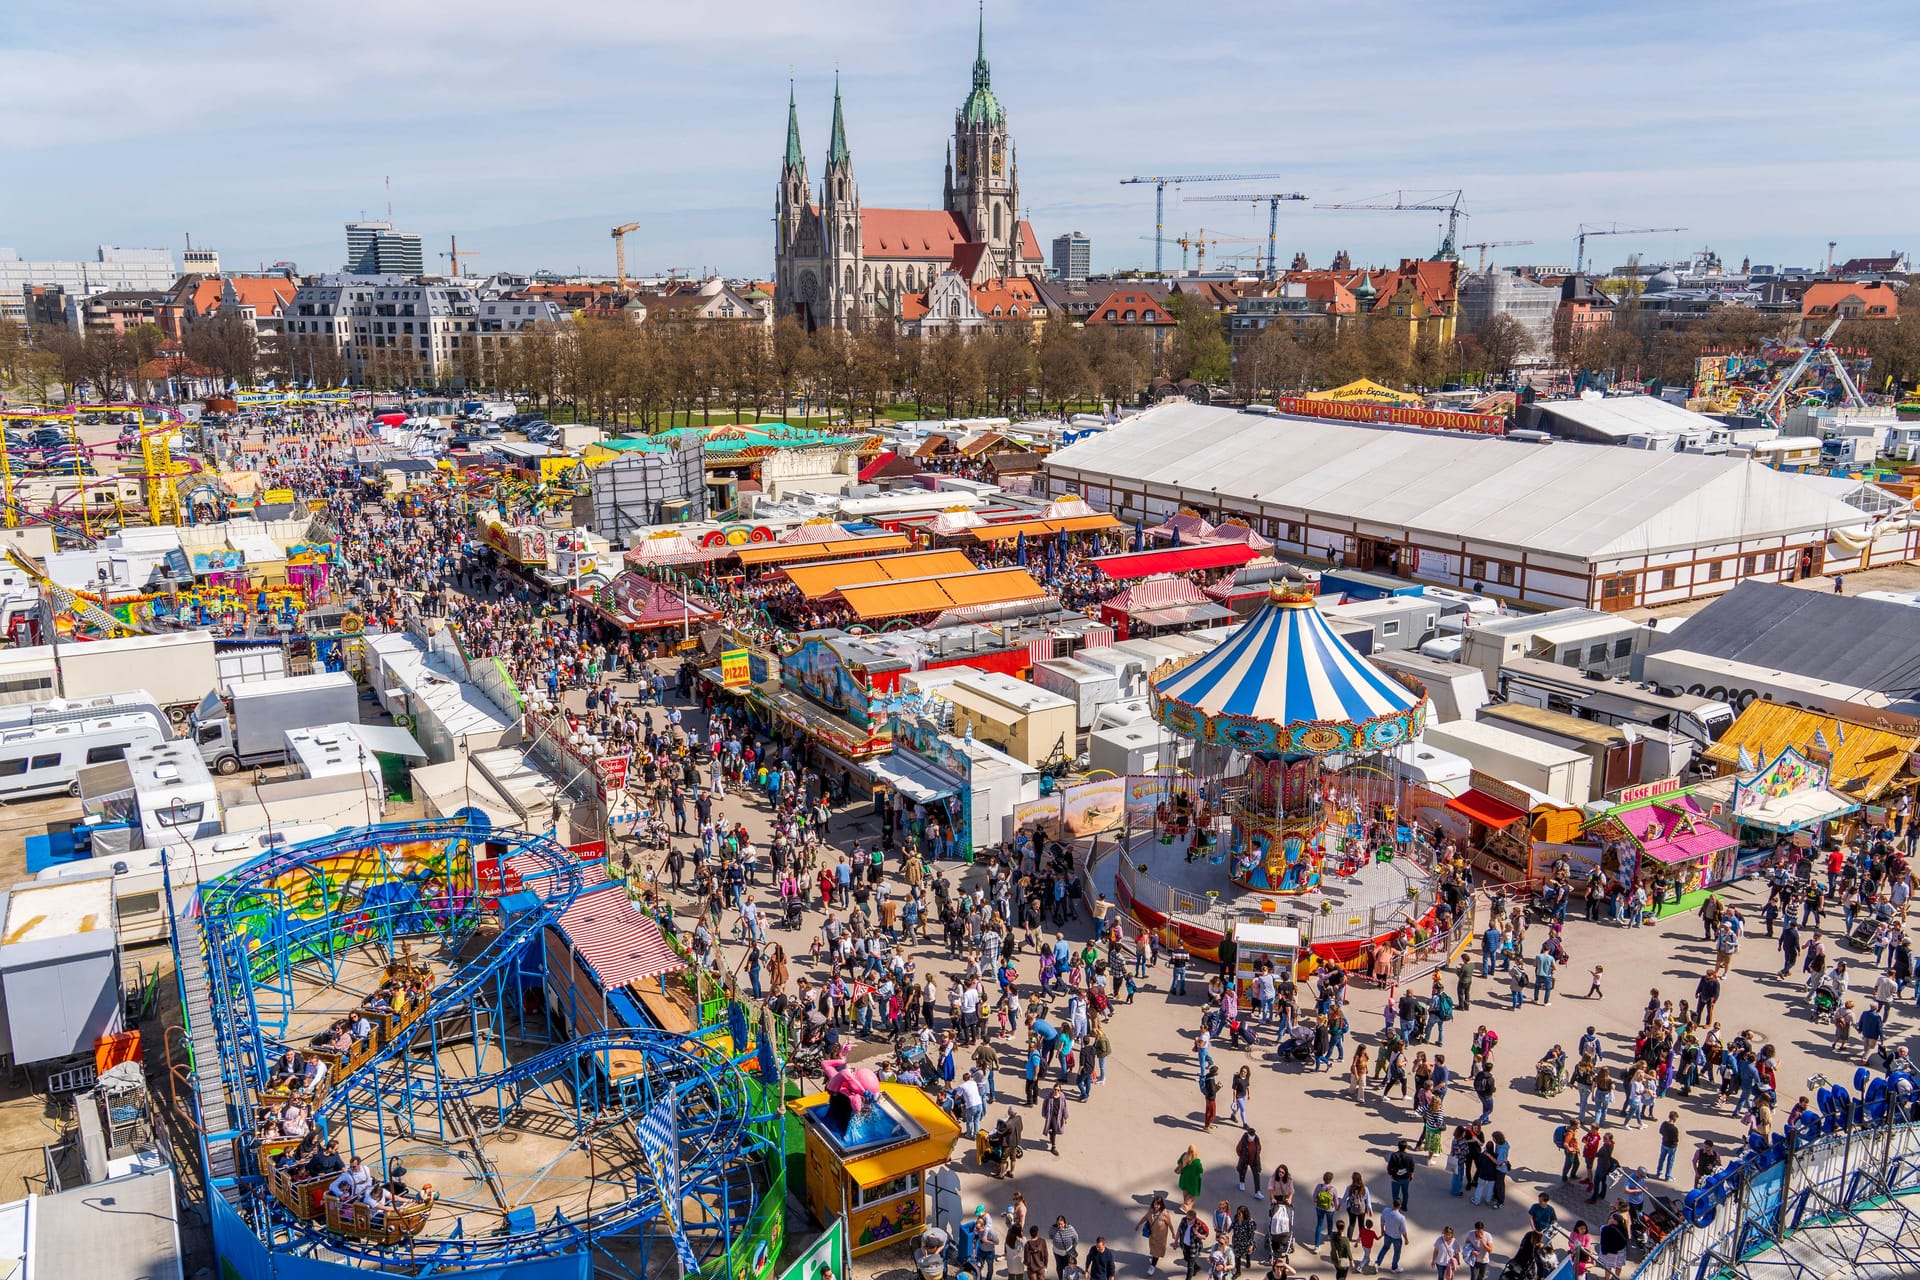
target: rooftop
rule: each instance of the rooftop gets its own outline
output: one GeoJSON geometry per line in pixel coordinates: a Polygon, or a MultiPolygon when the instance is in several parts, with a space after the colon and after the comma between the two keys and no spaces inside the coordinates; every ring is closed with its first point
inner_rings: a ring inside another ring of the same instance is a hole
{"type": "Polygon", "coordinates": [[[1405,430],[1283,415],[1259,416],[1193,403],[1163,404],[1048,456],[1047,470],[1073,479],[1108,476],[1246,503],[1329,515],[1499,546],[1594,560],[1798,532],[1860,527],[1866,516],[1801,478],[1740,459],[1557,442],[1532,444],[1438,431],[1405,430]]]}

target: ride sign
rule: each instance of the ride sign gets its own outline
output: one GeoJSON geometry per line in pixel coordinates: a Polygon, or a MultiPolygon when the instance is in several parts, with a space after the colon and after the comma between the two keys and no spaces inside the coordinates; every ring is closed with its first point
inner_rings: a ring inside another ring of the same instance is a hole
{"type": "Polygon", "coordinates": [[[1490,435],[1504,435],[1508,421],[1500,415],[1480,414],[1459,411],[1389,406],[1356,401],[1346,402],[1308,399],[1300,397],[1278,397],[1275,402],[1276,409],[1283,414],[1345,421],[1400,425],[1429,429],[1461,431],[1490,435]]]}
{"type": "Polygon", "coordinates": [[[624,790],[627,784],[630,766],[630,756],[626,754],[600,757],[596,762],[601,772],[603,791],[608,795],[614,795],[624,790]]]}

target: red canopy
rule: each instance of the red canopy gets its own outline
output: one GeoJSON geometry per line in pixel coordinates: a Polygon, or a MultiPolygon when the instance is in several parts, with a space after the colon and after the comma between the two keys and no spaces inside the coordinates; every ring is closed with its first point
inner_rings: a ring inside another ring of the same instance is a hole
{"type": "Polygon", "coordinates": [[[1257,553],[1245,542],[1192,544],[1177,547],[1096,558],[1089,562],[1109,579],[1123,580],[1153,575],[1240,566],[1256,558],[1257,553]]]}
{"type": "Polygon", "coordinates": [[[1495,830],[1500,830],[1526,818],[1527,812],[1481,791],[1470,788],[1459,796],[1448,800],[1445,807],[1469,818],[1473,821],[1495,830]]]}

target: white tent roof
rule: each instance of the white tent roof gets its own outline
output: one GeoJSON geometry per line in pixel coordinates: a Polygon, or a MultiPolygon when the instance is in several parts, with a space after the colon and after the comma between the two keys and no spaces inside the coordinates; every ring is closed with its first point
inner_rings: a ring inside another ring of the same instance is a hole
{"type": "Polygon", "coordinates": [[[1427,430],[1396,429],[1286,416],[1258,416],[1187,402],[1169,402],[1048,456],[1046,467],[1075,481],[1100,477],[1178,487],[1186,500],[1209,500],[1214,490],[1229,503],[1267,505],[1391,526],[1428,534],[1596,561],[1638,553],[1861,526],[1864,515],[1803,478],[1739,459],[1562,442],[1537,444],[1427,430]]]}
{"type": "Polygon", "coordinates": [[[1634,434],[1657,433],[1676,435],[1725,425],[1715,420],[1652,396],[1632,396],[1594,397],[1541,402],[1538,407],[1540,411],[1613,439],[1622,440],[1634,434]]]}

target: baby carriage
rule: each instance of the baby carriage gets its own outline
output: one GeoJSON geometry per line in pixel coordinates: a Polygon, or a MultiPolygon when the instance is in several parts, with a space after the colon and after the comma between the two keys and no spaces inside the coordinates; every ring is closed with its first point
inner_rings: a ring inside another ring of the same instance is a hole
{"type": "Polygon", "coordinates": [[[1831,1021],[1839,1004],[1838,993],[1834,985],[1824,979],[1814,992],[1812,1004],[1813,1018],[1816,1023],[1825,1023],[1831,1021]]]}

